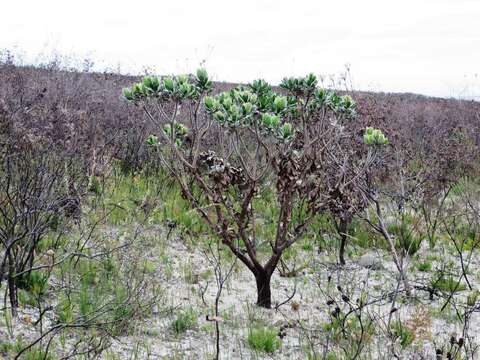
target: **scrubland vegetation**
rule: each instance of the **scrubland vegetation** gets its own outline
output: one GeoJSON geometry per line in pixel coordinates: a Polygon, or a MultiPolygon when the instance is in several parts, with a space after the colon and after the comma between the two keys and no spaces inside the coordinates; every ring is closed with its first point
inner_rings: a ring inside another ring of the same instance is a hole
{"type": "Polygon", "coordinates": [[[477,359],[480,355],[480,263],[478,259],[480,248],[480,103],[430,98],[405,94],[373,94],[331,88],[315,75],[285,79],[276,88],[261,80],[240,86],[213,82],[204,68],[187,75],[135,78],[115,74],[68,71],[55,62],[35,68],[19,66],[7,52],[0,63],[0,353],[5,359],[264,359],[477,359]]]}

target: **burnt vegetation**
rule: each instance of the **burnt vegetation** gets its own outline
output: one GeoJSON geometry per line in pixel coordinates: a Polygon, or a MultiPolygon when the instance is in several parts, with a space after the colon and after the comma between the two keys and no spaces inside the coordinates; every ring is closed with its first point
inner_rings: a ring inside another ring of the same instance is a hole
{"type": "MultiPolygon", "coordinates": [[[[480,186],[478,182],[480,158],[480,103],[407,94],[380,94],[330,88],[314,75],[284,79],[277,87],[260,80],[242,85],[213,82],[204,68],[188,75],[139,77],[66,69],[59,61],[35,67],[22,65],[8,52],[3,52],[0,64],[0,289],[2,293],[0,354],[14,358],[42,359],[110,357],[113,342],[136,333],[151,318],[166,320],[176,314],[174,323],[160,328],[163,333],[175,328],[175,340],[188,331],[208,333],[211,343],[199,357],[232,356],[228,332],[238,334],[222,300],[246,271],[245,287],[256,290],[247,297],[247,311],[266,311],[289,319],[280,325],[250,316],[241,346],[256,352],[282,352],[282,342],[294,330],[300,339],[295,356],[312,359],[404,358],[416,345],[424,359],[474,359],[479,356],[474,330],[480,328],[479,303],[480,186]],[[458,324],[455,334],[432,336],[436,330],[431,328],[433,310],[419,312],[418,307],[432,305],[439,319],[454,319],[458,324]],[[199,289],[185,297],[169,292],[169,281],[179,275],[171,269],[181,269],[184,283],[199,289]],[[323,319],[322,325],[307,321],[313,314],[289,318],[285,309],[290,302],[292,314],[300,314],[303,305],[323,319]],[[292,292],[283,302],[274,286],[295,279],[292,292]],[[208,271],[196,273],[186,257],[198,253],[208,271]],[[198,297],[199,309],[182,309],[184,299],[198,297]],[[169,250],[180,246],[186,248],[172,260],[169,250]],[[200,312],[204,314],[206,324],[199,327],[200,312]],[[296,283],[311,281],[307,290],[296,283]]],[[[146,358],[149,351],[136,349],[135,357],[146,358]]]]}

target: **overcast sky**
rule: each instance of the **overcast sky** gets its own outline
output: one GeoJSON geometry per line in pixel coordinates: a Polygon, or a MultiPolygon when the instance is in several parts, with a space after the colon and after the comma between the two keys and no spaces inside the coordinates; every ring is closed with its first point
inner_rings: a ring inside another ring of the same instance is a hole
{"type": "Polygon", "coordinates": [[[98,68],[119,66],[123,72],[141,72],[145,67],[152,68],[159,74],[191,72],[204,60],[207,68],[216,80],[244,82],[260,77],[275,83],[285,76],[300,75],[310,72],[327,75],[342,72],[346,63],[350,65],[355,88],[379,91],[413,92],[437,96],[472,97],[480,98],[480,54],[480,0],[474,0],[345,0],[341,1],[305,0],[288,1],[274,0],[191,0],[159,1],[149,0],[82,0],[2,0],[0,17],[0,48],[15,48],[23,53],[28,61],[34,61],[39,54],[61,53],[93,58],[98,68]]]}

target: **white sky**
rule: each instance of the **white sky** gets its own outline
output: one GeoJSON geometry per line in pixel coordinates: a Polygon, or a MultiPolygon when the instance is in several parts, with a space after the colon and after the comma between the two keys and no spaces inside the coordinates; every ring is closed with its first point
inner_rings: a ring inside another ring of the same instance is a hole
{"type": "Polygon", "coordinates": [[[260,77],[275,83],[285,76],[300,75],[310,72],[327,75],[342,72],[346,63],[350,64],[355,88],[375,91],[414,92],[437,96],[472,97],[480,99],[480,43],[480,0],[345,0],[341,1],[223,0],[178,0],[172,1],[124,0],[0,0],[0,48],[15,48],[25,54],[27,61],[34,61],[40,52],[51,56],[53,50],[59,53],[93,58],[99,67],[120,67],[123,72],[141,72],[146,66],[161,74],[192,72],[202,60],[206,60],[206,67],[216,80],[245,82],[260,77]]]}

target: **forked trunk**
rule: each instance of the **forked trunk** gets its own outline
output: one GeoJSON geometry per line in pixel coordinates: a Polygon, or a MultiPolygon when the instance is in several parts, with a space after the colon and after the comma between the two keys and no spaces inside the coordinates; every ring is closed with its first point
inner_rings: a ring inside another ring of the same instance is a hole
{"type": "Polygon", "coordinates": [[[255,274],[257,289],[257,305],[261,307],[267,308],[271,308],[271,290],[270,285],[271,275],[266,272],[262,272],[256,275],[255,274]]]}

